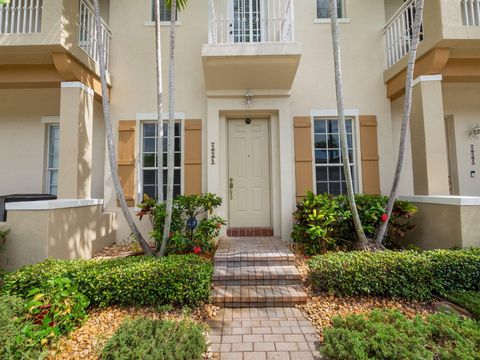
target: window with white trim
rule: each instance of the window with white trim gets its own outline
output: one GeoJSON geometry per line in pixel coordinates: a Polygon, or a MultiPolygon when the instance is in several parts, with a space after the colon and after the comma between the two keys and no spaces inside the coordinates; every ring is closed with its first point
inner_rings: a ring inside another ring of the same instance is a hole
{"type": "MultiPolygon", "coordinates": [[[[317,8],[317,18],[320,19],[328,19],[330,18],[329,7],[329,0],[316,0],[317,8]]],[[[343,0],[338,0],[337,10],[338,18],[345,18],[345,1],[343,0]]]]}
{"type": "Polygon", "coordinates": [[[46,185],[46,191],[50,194],[57,195],[58,189],[58,175],[59,153],[59,124],[52,124],[48,126],[47,152],[46,185]]]}
{"type": "MultiPolygon", "coordinates": [[[[166,1],[164,0],[160,0],[160,21],[163,22],[170,22],[171,20],[171,9],[166,5],[166,1]]],[[[154,0],[152,0],[151,3],[151,20],[155,22],[155,15],[154,0]]]]}
{"type": "MultiPolygon", "coordinates": [[[[347,190],[343,169],[340,140],[338,119],[314,118],[314,136],[315,180],[316,194],[328,193],[334,195],[346,194],[347,190]]],[[[346,125],[348,146],[349,158],[354,186],[356,189],[356,161],[354,141],[353,119],[346,119],[346,125]]]]}
{"type": "MultiPolygon", "coordinates": [[[[141,150],[142,150],[141,159],[141,173],[142,195],[145,194],[152,198],[157,198],[158,175],[157,154],[157,122],[143,122],[142,127],[141,150]]],[[[174,139],[175,144],[174,178],[174,197],[181,194],[182,182],[182,142],[181,121],[175,122],[175,135],[174,139]]],[[[168,125],[168,121],[164,121],[163,152],[163,175],[164,199],[166,199],[167,175],[167,159],[168,125]]]]}

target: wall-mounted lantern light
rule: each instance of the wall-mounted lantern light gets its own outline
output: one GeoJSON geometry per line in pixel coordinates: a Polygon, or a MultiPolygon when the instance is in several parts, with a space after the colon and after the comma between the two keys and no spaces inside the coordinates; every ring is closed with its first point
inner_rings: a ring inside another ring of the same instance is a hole
{"type": "Polygon", "coordinates": [[[472,129],[469,134],[471,136],[469,137],[480,138],[480,125],[478,125],[472,129]]]}
{"type": "Polygon", "coordinates": [[[251,108],[253,105],[253,97],[254,97],[253,93],[249,90],[248,90],[245,95],[246,106],[249,108],[251,108]]]}

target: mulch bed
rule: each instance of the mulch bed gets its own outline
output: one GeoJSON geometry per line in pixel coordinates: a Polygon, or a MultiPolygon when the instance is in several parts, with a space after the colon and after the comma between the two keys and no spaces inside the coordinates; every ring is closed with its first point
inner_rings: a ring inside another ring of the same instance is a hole
{"type": "MultiPolygon", "coordinates": [[[[87,319],[83,325],[66,337],[63,338],[53,346],[49,353],[48,360],[74,359],[97,360],[104,346],[108,340],[120,326],[122,322],[128,318],[146,317],[154,319],[177,320],[188,318],[200,323],[204,323],[210,318],[215,316],[217,308],[211,305],[206,305],[187,313],[179,309],[160,312],[152,308],[138,308],[132,307],[128,308],[112,307],[104,309],[95,309],[91,310],[87,319]]],[[[206,354],[206,358],[210,358],[211,354],[206,354]]]]}
{"type": "Polygon", "coordinates": [[[296,265],[302,277],[304,288],[308,296],[307,303],[297,307],[305,312],[316,329],[321,341],[323,341],[323,336],[324,328],[332,326],[332,319],[337,316],[343,317],[352,314],[361,314],[368,313],[375,309],[394,309],[400,311],[408,317],[412,318],[418,315],[425,316],[435,311],[430,304],[415,301],[399,300],[375,297],[340,297],[330,294],[313,294],[308,283],[308,267],[307,262],[309,258],[301,253],[301,252],[296,246],[292,245],[291,248],[295,255],[296,265]]]}

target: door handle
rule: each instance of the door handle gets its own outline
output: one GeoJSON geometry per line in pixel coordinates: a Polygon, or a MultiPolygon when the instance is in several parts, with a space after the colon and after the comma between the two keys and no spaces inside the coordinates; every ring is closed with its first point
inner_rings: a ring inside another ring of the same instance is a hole
{"type": "Polygon", "coordinates": [[[233,200],[233,189],[234,185],[233,182],[233,178],[230,178],[229,181],[229,188],[230,196],[230,200],[233,200]]]}

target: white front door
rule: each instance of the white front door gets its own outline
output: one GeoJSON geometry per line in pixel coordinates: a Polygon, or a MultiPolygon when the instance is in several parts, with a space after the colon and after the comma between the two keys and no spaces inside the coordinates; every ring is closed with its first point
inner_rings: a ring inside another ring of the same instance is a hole
{"type": "Polygon", "coordinates": [[[270,201],[269,126],[267,120],[242,119],[244,120],[228,120],[228,127],[229,135],[228,140],[229,148],[229,227],[271,227],[271,221],[270,201]]]}

